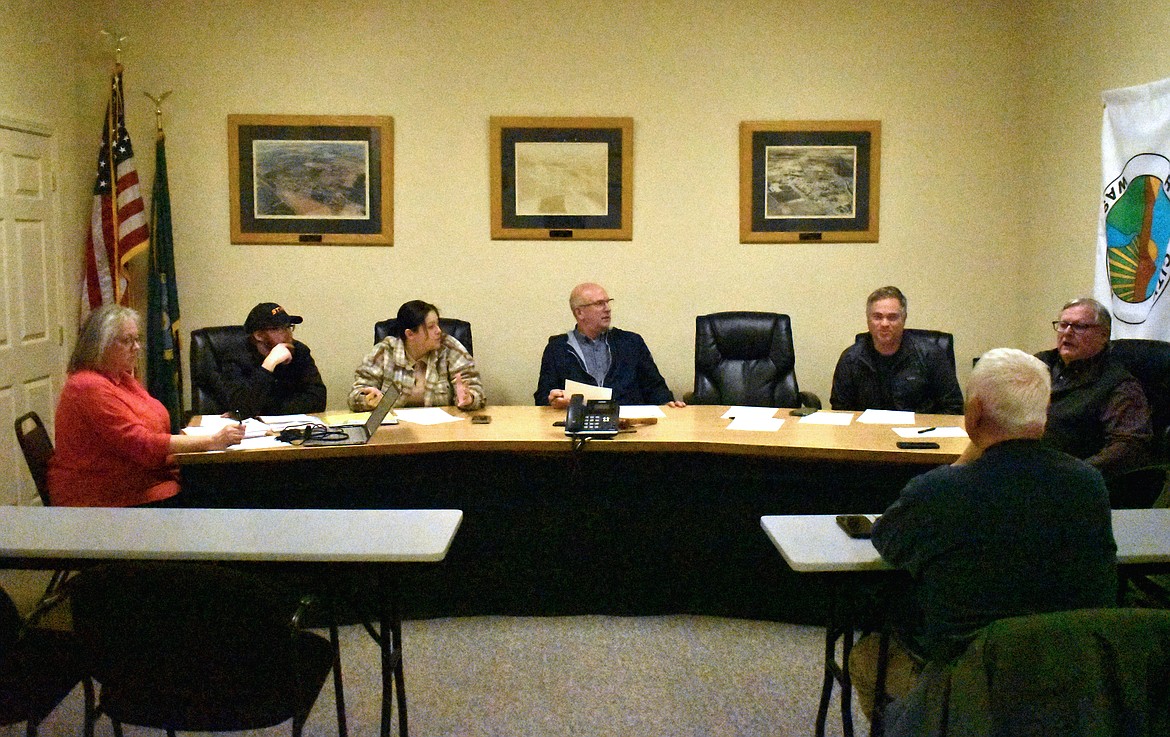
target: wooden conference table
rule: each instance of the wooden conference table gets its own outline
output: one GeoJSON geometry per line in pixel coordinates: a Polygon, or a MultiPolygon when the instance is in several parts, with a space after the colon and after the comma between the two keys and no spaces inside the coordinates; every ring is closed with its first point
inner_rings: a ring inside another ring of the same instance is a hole
{"type": "MultiPolygon", "coordinates": [[[[883,571],[892,571],[867,539],[852,539],[836,525],[835,514],[821,515],[768,515],[761,518],[760,523],[769,539],[793,571],[804,573],[836,574],[838,586],[844,587],[857,582],[855,574],[871,575],[883,571]]],[[[1117,548],[1117,558],[1120,574],[1129,574],[1165,571],[1170,565],[1170,509],[1129,509],[1112,511],[1112,525],[1117,548]]],[[[853,639],[854,623],[849,602],[835,601],[826,628],[825,665],[821,697],[816,725],[816,736],[823,737],[830,698],[835,684],[840,683],[842,690],[841,706],[844,735],[852,735],[848,659],[853,639]],[[842,640],[842,662],[836,662],[836,642],[842,640]]]]}
{"type": "MultiPolygon", "coordinates": [[[[593,440],[577,453],[556,422],[564,419],[564,411],[532,406],[492,406],[490,424],[472,424],[462,412],[448,410],[461,421],[435,425],[402,424],[382,427],[365,446],[289,447],[178,455],[185,490],[194,505],[213,507],[463,509],[466,520],[445,562],[403,574],[407,616],[630,614],[690,613],[792,621],[818,621],[827,587],[774,565],[774,552],[756,531],[760,515],[778,512],[796,514],[885,509],[909,478],[955,458],[967,444],[965,438],[938,438],[938,450],[898,450],[898,437],[889,425],[815,425],[776,410],[784,422],[777,432],[729,431],[722,406],[663,408],[666,417],[610,440],[593,440]]],[[[960,426],[962,417],[919,415],[916,426],[960,426]]]]}
{"type": "Polygon", "coordinates": [[[131,560],[249,561],[269,563],[315,563],[375,566],[382,591],[380,596],[378,641],[381,647],[382,679],[382,735],[388,735],[395,692],[399,700],[399,735],[408,735],[401,643],[401,610],[397,601],[397,588],[386,581],[389,565],[440,561],[445,557],[463,517],[460,510],[253,510],[0,507],[0,568],[77,568],[79,563],[131,560]]]}

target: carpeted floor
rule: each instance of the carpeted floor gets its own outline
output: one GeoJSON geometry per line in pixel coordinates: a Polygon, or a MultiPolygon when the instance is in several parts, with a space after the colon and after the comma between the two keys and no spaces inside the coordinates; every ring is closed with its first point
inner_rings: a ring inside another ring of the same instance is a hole
{"type": "MultiPolygon", "coordinates": [[[[556,618],[487,617],[404,622],[404,646],[410,732],[418,737],[561,737],[581,735],[644,737],[812,735],[820,690],[823,643],[823,629],[778,623],[686,616],[635,618],[589,616],[556,618]]],[[[342,630],[342,654],[350,735],[377,735],[379,722],[378,649],[358,626],[342,630]]],[[[80,687],[41,725],[41,735],[81,734],[82,720],[80,687]]],[[[307,725],[306,735],[336,735],[332,682],[326,684],[307,725]]],[[[839,703],[834,698],[827,733],[841,735],[839,703]]],[[[259,732],[237,734],[288,735],[289,723],[259,732]]],[[[0,737],[23,735],[22,725],[0,729],[0,737]]],[[[99,737],[113,734],[108,721],[103,719],[97,728],[99,737]]],[[[855,717],[858,737],[867,733],[865,722],[855,717]]],[[[128,727],[126,735],[162,734],[128,727]]]]}

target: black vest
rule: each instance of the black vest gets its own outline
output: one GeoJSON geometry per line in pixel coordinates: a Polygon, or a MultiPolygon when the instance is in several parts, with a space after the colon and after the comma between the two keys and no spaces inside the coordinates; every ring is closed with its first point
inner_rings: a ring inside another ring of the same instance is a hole
{"type": "Polygon", "coordinates": [[[1036,355],[1051,368],[1058,367],[1062,376],[1061,382],[1054,380],[1044,440],[1048,444],[1081,459],[1091,456],[1103,448],[1106,440],[1102,418],[1111,395],[1121,382],[1132,379],[1132,375],[1119,363],[1111,358],[1107,349],[1096,357],[1073,363],[1070,367],[1064,366],[1056,350],[1045,351],[1036,355]]]}

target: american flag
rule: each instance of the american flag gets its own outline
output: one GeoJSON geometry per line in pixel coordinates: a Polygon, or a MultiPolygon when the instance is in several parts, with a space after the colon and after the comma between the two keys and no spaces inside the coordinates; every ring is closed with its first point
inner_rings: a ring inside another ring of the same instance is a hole
{"type": "Polygon", "coordinates": [[[124,267],[148,242],[148,227],[130,140],[125,124],[122,78],[122,68],[118,66],[111,77],[111,97],[108,105],[97,167],[89,235],[87,239],[85,282],[83,286],[82,317],[96,307],[111,303],[127,304],[128,281],[124,267]]]}

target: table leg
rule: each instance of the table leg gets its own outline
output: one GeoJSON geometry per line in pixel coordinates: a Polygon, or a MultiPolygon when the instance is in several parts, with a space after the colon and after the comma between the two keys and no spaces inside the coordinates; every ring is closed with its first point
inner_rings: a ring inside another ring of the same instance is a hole
{"type": "Polygon", "coordinates": [[[379,566],[378,571],[378,610],[380,627],[376,637],[381,649],[382,690],[381,737],[389,737],[391,732],[391,718],[396,694],[398,699],[399,725],[399,737],[408,737],[408,728],[401,635],[401,614],[396,583],[391,577],[385,566],[379,566]]]}
{"type": "Polygon", "coordinates": [[[835,581],[831,587],[829,613],[826,624],[824,672],[821,697],[818,709],[815,733],[817,737],[824,737],[826,730],[826,721],[834,685],[840,683],[842,690],[841,699],[842,728],[844,737],[853,737],[853,729],[851,707],[851,680],[848,670],[848,661],[853,642],[853,626],[847,602],[843,601],[840,582],[835,581]],[[836,644],[839,639],[842,643],[842,661],[839,665],[836,658],[836,644]]]}

